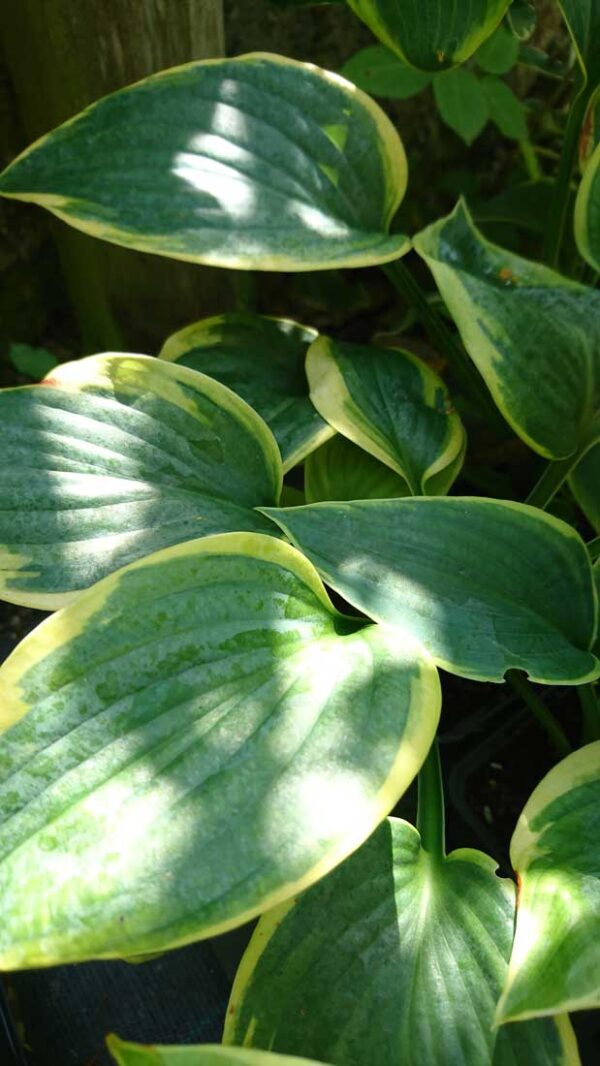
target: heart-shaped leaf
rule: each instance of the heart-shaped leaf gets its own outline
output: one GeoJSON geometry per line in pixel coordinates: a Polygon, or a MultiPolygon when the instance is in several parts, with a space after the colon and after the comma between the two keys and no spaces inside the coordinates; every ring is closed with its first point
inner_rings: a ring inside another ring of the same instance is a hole
{"type": "Polygon", "coordinates": [[[218,1045],[180,1046],[154,1046],[135,1044],[121,1040],[116,1036],[112,1035],[107,1038],[107,1046],[117,1066],[321,1066],[321,1064],[302,1058],[278,1055],[265,1051],[243,1048],[229,1048],[218,1045]]]}
{"type": "Polygon", "coordinates": [[[169,337],[160,353],[160,357],[204,373],[220,381],[237,393],[258,412],[271,428],[281,452],[285,472],[332,435],[332,430],[319,415],[310,401],[305,368],[305,358],[308,347],[317,337],[317,331],[284,319],[272,318],[246,312],[232,312],[194,323],[169,337]]]}
{"type": "Polygon", "coordinates": [[[574,282],[537,263],[525,259],[485,240],[475,227],[462,201],[451,215],[429,226],[414,239],[415,248],[428,264],[469,353],[486,382],[499,409],[517,434],[538,453],[554,459],[570,456],[584,438],[600,406],[600,292],[574,282]]]}
{"type": "Polygon", "coordinates": [[[581,683],[600,674],[600,665],[589,649],[594,639],[597,609],[589,557],[583,541],[568,524],[524,504],[473,497],[430,497],[317,504],[284,509],[264,509],[314,564],[326,582],[352,604],[372,618],[398,627],[416,637],[445,670],[478,680],[501,681],[508,669],[526,670],[534,681],[562,684],[581,683]]]}
{"type": "Polygon", "coordinates": [[[304,477],[306,501],[310,503],[363,499],[397,498],[410,494],[406,481],[387,466],[341,435],[337,434],[307,458],[304,477]]]}
{"type": "Polygon", "coordinates": [[[106,97],[37,142],[13,162],[0,178],[0,193],[40,204],[80,230],[117,244],[170,257],[237,269],[302,271],[368,265],[395,259],[409,248],[406,236],[388,234],[389,224],[405,192],[407,171],[404,149],[392,123],[370,98],[339,76],[287,58],[259,53],[231,59],[207,60],[164,71],[106,97]]]}
{"type": "Polygon", "coordinates": [[[0,968],[9,970],[100,957],[147,955],[226,930],[241,923],[324,876],[370,834],[414,778],[432,742],[440,712],[439,678],[430,657],[411,638],[399,639],[397,631],[337,614],[311,565],[294,549],[270,536],[227,534],[170,547],[110,575],[46,621],[20,644],[0,669],[0,860],[0,968]]]}
{"type": "Polygon", "coordinates": [[[439,71],[464,62],[496,28],[509,5],[510,0],[472,0],[468,3],[449,3],[445,0],[347,0],[350,6],[358,16],[384,44],[411,65],[423,71],[439,71]]]}
{"type": "Polygon", "coordinates": [[[600,271],[600,142],[595,149],[586,165],[581,183],[578,189],[575,206],[575,235],[579,252],[596,271],[600,271]]]}
{"type": "Polygon", "coordinates": [[[511,860],[520,883],[515,938],[506,983],[498,1011],[499,1022],[600,1006],[600,961],[598,949],[600,928],[600,741],[581,748],[555,766],[535,789],[524,808],[511,842],[511,860]]]}
{"type": "Polygon", "coordinates": [[[282,474],[280,457],[274,438],[265,423],[247,404],[223,385],[192,370],[144,356],[106,354],[60,365],[39,385],[0,391],[0,592],[8,601],[51,610],[64,605],[101,577],[139,557],[180,541],[227,531],[272,531],[253,507],[279,498],[282,474]]]}
{"type": "Polygon", "coordinates": [[[224,1042],[305,1054],[342,1066],[421,1066],[426,1063],[450,1063],[457,1066],[511,1066],[516,1062],[533,1066],[555,1064],[578,1061],[575,1039],[568,1018],[535,1021],[499,1029],[493,1027],[494,1010],[506,974],[513,933],[515,892],[513,883],[495,876],[496,862],[480,852],[464,848],[437,862],[422,848],[418,831],[404,821],[389,818],[352,857],[298,900],[288,901],[261,919],[239,968],[227,1015],[224,1042]]]}
{"type": "Polygon", "coordinates": [[[400,475],[414,495],[446,492],[459,472],[465,448],[465,433],[459,416],[453,409],[447,390],[438,375],[410,352],[341,342],[320,336],[309,348],[306,364],[312,402],[323,417],[337,430],[400,475]]]}

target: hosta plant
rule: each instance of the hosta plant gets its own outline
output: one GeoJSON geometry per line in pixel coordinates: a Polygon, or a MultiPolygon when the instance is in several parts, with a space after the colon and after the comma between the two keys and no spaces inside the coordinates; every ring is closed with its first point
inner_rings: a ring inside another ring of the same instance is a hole
{"type": "MultiPolygon", "coordinates": [[[[66,222],[96,237],[146,252],[239,270],[295,272],[379,266],[412,302],[441,358],[434,369],[407,344],[353,341],[289,319],[237,310],[188,325],[167,339],[158,356],[111,352],[52,367],[40,383],[0,392],[0,587],[7,602],[52,611],[0,667],[0,966],[6,970],[110,958],[140,959],[260,918],[233,987],[222,1047],[148,1048],[109,1038],[118,1064],[404,1066],[434,1063],[546,1066],[580,1061],[569,1013],[600,1004],[600,722],[593,684],[597,678],[600,403],[600,293],[580,270],[578,280],[559,272],[557,262],[568,206],[577,118],[598,80],[596,3],[564,2],[580,65],[545,263],[488,240],[464,203],[409,238],[393,222],[407,185],[407,160],[398,132],[382,110],[350,82],[309,65],[266,54],[194,63],[158,74],[100,101],[23,152],[0,178],[2,194],[42,205],[66,222]],[[544,721],[563,756],[532,792],[516,825],[509,853],[515,877],[497,877],[497,857],[466,847],[446,853],[437,734],[441,708],[440,670],[475,682],[509,682],[541,713],[533,683],[578,687],[587,743],[576,750],[553,719],[544,721]],[[476,418],[497,426],[544,467],[527,500],[465,494],[460,477],[476,418]],[[440,317],[400,257],[412,248],[432,273],[445,309],[440,317]],[[564,483],[581,509],[570,523],[546,510],[564,483]],[[389,815],[418,776],[417,825],[389,815]]],[[[353,3],[352,7],[402,61],[427,72],[457,67],[494,33],[509,4],[353,3]]],[[[579,190],[574,223],[581,254],[597,267],[599,185],[596,149],[579,190]]]]}

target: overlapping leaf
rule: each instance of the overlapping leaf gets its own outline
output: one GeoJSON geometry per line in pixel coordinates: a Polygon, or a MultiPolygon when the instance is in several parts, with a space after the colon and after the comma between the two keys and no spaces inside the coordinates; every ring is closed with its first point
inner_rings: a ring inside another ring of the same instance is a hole
{"type": "Polygon", "coordinates": [[[270,526],[253,508],[260,503],[277,502],[281,486],[281,462],[276,443],[266,424],[246,403],[221,384],[194,371],[143,356],[107,354],[59,366],[39,385],[0,391],[0,595],[12,602],[50,609],[62,606],[107,573],[159,548],[199,536],[241,530],[270,532],[270,526]]]}
{"type": "Polygon", "coordinates": [[[600,7],[596,0],[559,0],[559,4],[572,37],[582,71],[592,90],[600,83],[600,7]]]}
{"type": "Polygon", "coordinates": [[[499,1021],[506,1021],[600,1006],[600,848],[600,741],[574,752],[552,769],[534,791],[524,808],[511,842],[511,860],[520,882],[515,939],[505,988],[498,1010],[499,1021]]]}
{"type": "Polygon", "coordinates": [[[345,500],[395,498],[410,494],[406,481],[391,469],[340,434],[336,434],[334,438],[309,455],[306,462],[304,478],[306,501],[310,503],[345,500]]]}
{"type": "Polygon", "coordinates": [[[600,440],[588,450],[570,475],[569,484],[574,496],[589,522],[596,532],[600,534],[600,440]]]}
{"type": "Polygon", "coordinates": [[[296,900],[280,906],[261,920],[241,964],[230,1001],[224,1039],[227,1044],[243,1044],[291,1053],[303,1053],[340,1066],[408,1066],[447,1062],[457,1066],[511,1066],[516,1062],[535,1066],[578,1062],[576,1042],[567,1017],[493,1029],[494,1010],[507,969],[514,922],[514,884],[495,875],[495,862],[483,853],[467,849],[456,851],[436,864],[421,847],[419,833],[408,823],[391,818],[379,827],[366,844],[326,879],[296,900]]]}
{"type": "Polygon", "coordinates": [[[114,243],[152,253],[224,267],[266,270],[313,270],[366,265],[395,259],[409,247],[406,237],[388,234],[389,224],[405,192],[407,169],[403,147],[392,123],[370,98],[336,75],[286,58],[259,53],[230,59],[196,62],[159,73],[101,100],[27,149],[0,177],[0,194],[39,203],[78,229],[114,243]]]}
{"type": "Polygon", "coordinates": [[[439,71],[465,61],[495,29],[509,5],[510,0],[471,0],[470,4],[458,3],[449,4],[444,0],[348,0],[350,7],[382,42],[413,66],[424,71],[439,71]]]}
{"type": "Polygon", "coordinates": [[[431,659],[411,638],[399,639],[396,630],[341,616],[332,607],[312,566],[294,549],[271,537],[254,534],[226,534],[165,549],[105,578],[45,622],[18,646],[1,668],[0,745],[0,968],[9,970],[92,958],[147,955],[234,927],[324,876],[371,833],[415,776],[435,735],[440,707],[439,679],[431,659]]]}
{"type": "Polygon", "coordinates": [[[298,463],[312,450],[332,435],[332,431],[319,415],[310,401],[305,370],[306,349],[317,337],[317,331],[287,320],[267,317],[246,312],[234,312],[198,321],[169,337],[160,353],[160,357],[204,373],[220,381],[237,393],[258,412],[271,428],[282,454],[284,472],[298,463]]]}
{"type": "Polygon", "coordinates": [[[459,472],[464,454],[465,434],[460,418],[453,409],[447,390],[437,374],[408,351],[340,342],[321,336],[309,348],[306,365],[312,402],[323,417],[337,430],[400,475],[414,495],[446,492],[459,472]]]}
{"type": "Polygon", "coordinates": [[[283,1056],[265,1051],[243,1048],[227,1048],[220,1045],[180,1046],[152,1046],[129,1043],[111,1034],[107,1039],[108,1049],[118,1066],[319,1066],[319,1064],[303,1058],[283,1056]]]}
{"type": "Polygon", "coordinates": [[[600,674],[600,664],[589,650],[595,637],[597,607],[589,557],[583,542],[570,526],[527,505],[473,497],[425,498],[317,504],[283,509],[264,509],[314,564],[328,584],[371,618],[397,626],[416,637],[447,671],[480,680],[501,681],[509,668],[526,670],[534,681],[563,684],[582,682],[600,674]]]}
{"type": "Polygon", "coordinates": [[[600,144],[598,144],[586,165],[581,183],[578,190],[575,206],[575,235],[579,252],[596,271],[600,271],[600,144]]]}
{"type": "Polygon", "coordinates": [[[576,283],[541,265],[522,258],[485,240],[475,227],[462,201],[451,215],[427,228],[415,240],[415,248],[428,264],[469,353],[487,383],[494,400],[516,433],[541,455],[557,459],[572,454],[584,438],[600,406],[600,292],[576,283]]]}

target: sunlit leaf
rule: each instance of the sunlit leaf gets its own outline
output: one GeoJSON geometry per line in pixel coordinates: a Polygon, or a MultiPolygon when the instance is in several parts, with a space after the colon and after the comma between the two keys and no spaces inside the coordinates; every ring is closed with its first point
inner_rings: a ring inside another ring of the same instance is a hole
{"type": "Polygon", "coordinates": [[[218,933],[244,922],[324,876],[369,835],[413,780],[433,740],[440,711],[439,679],[431,658],[408,635],[400,640],[395,629],[345,617],[334,611],[312,566],[296,550],[272,537],[254,534],[227,534],[170,547],[110,575],[33,631],[0,667],[0,899],[0,969],[12,970],[87,959],[146,955],[218,933]]]}
{"type": "Polygon", "coordinates": [[[323,417],[338,431],[400,475],[414,495],[427,494],[436,480],[435,492],[446,492],[459,471],[457,461],[464,454],[465,434],[460,418],[453,408],[445,385],[435,372],[410,352],[341,342],[321,336],[309,348],[306,364],[312,402],[323,417]]]}
{"type": "Polygon", "coordinates": [[[596,147],[585,167],[583,177],[577,193],[575,205],[575,236],[579,252],[596,271],[600,271],[600,142],[596,147]]]}
{"type": "Polygon", "coordinates": [[[307,454],[332,435],[332,430],[319,415],[309,399],[305,365],[307,347],[318,336],[316,331],[285,319],[272,318],[245,312],[232,312],[197,322],[177,332],[167,339],[160,353],[161,358],[184,365],[213,377],[235,391],[261,415],[272,430],[281,452],[284,472],[301,461],[307,454]]]}
{"type": "Polygon", "coordinates": [[[449,3],[445,0],[348,0],[349,5],[378,38],[407,62],[418,69],[436,72],[464,62],[496,28],[509,5],[510,0],[472,0],[468,3],[449,3]]]}
{"type": "Polygon", "coordinates": [[[143,356],[106,354],[60,365],[40,385],[0,390],[0,595],[11,602],[52,610],[65,604],[104,575],[144,555],[180,541],[220,532],[244,530],[270,532],[270,525],[253,509],[257,504],[278,501],[282,476],[280,454],[267,425],[246,403],[221,384],[194,371],[143,356]]]}
{"type": "Polygon", "coordinates": [[[107,1039],[107,1046],[117,1066],[320,1066],[320,1064],[303,1058],[284,1056],[263,1051],[246,1048],[228,1048],[220,1045],[176,1046],[141,1045],[124,1041],[111,1034],[107,1039]]]}
{"type": "MultiPolygon", "coordinates": [[[[336,435],[310,455],[305,463],[305,486],[306,502],[337,501],[364,499],[396,498],[409,495],[410,491],[404,478],[340,434],[336,435]]],[[[282,507],[291,505],[282,500],[282,507]]]]}
{"type": "Polygon", "coordinates": [[[407,250],[408,238],[387,231],[404,193],[408,176],[404,151],[396,129],[377,105],[352,84],[320,68],[278,56],[259,53],[236,58],[201,61],[164,71],[102,99],[30,147],[0,176],[0,193],[42,205],[78,229],[114,243],[152,253],[224,267],[265,270],[322,270],[337,266],[354,267],[393,260],[407,250]]]}
{"type": "Polygon", "coordinates": [[[402,99],[410,97],[420,92],[431,83],[431,75],[411,67],[397,55],[383,45],[371,45],[357,52],[343,66],[340,73],[366,92],[376,96],[381,96],[393,99],[402,99]]]}
{"type": "Polygon", "coordinates": [[[239,968],[227,1015],[224,1042],[305,1054],[342,1066],[415,1066],[446,1062],[458,1066],[547,1066],[578,1062],[575,1038],[567,1017],[493,1029],[494,1011],[507,970],[513,934],[515,892],[513,882],[495,876],[496,862],[479,851],[462,849],[437,862],[421,847],[418,831],[405,822],[389,818],[360,849],[326,879],[296,900],[286,902],[261,919],[239,968]]]}
{"type": "Polygon", "coordinates": [[[521,257],[482,238],[462,201],[451,215],[429,226],[414,239],[415,248],[428,264],[468,351],[488,386],[497,405],[516,433],[537,452],[550,458],[563,458],[573,453],[586,434],[600,404],[600,292],[571,281],[544,266],[521,257]]]}
{"type": "Polygon", "coordinates": [[[600,803],[600,741],[579,749],[554,767],[533,792],[521,815],[511,842],[511,861],[518,875],[520,887],[515,938],[505,989],[498,1010],[499,1021],[506,1021],[600,1006],[600,803]]]}
{"type": "Polygon", "coordinates": [[[500,681],[510,668],[526,670],[533,680],[550,683],[578,683],[599,675],[600,665],[589,650],[594,638],[597,611],[588,552],[578,534],[567,524],[527,505],[474,497],[432,497],[310,505],[286,509],[264,509],[314,564],[328,585],[373,619],[394,625],[415,636],[447,671],[479,680],[500,681]]]}

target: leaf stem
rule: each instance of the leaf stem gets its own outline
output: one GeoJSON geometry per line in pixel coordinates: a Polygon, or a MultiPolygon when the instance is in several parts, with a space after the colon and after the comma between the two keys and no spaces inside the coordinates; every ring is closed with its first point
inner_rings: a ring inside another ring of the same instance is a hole
{"type": "Polygon", "coordinates": [[[581,741],[582,745],[600,740],[600,705],[597,698],[595,688],[595,683],[590,683],[579,686],[577,690],[582,712],[582,726],[581,741]]]}
{"type": "Polygon", "coordinates": [[[418,776],[417,828],[421,838],[421,847],[436,864],[441,863],[445,856],[445,826],[443,790],[438,743],[435,738],[426,759],[422,766],[418,776]]]}
{"type": "Polygon", "coordinates": [[[544,249],[544,260],[552,267],[558,267],[569,202],[570,186],[578,148],[578,142],[591,94],[590,86],[587,80],[582,84],[580,80],[576,90],[577,94],[572,101],[567,122],[557,176],[555,182],[544,249]]]}
{"type": "Polygon", "coordinates": [[[580,458],[578,452],[564,459],[549,461],[541,476],[527,497],[525,503],[543,510],[548,506],[567,478],[569,474],[580,458]]]}
{"type": "Polygon", "coordinates": [[[563,757],[571,753],[572,748],[565,734],[534,688],[531,683],[523,673],[517,670],[509,670],[506,675],[507,680],[522,699],[544,730],[548,738],[557,752],[563,757]]]}
{"type": "Polygon", "coordinates": [[[491,398],[483,379],[474,364],[441,317],[430,305],[424,292],[419,283],[400,259],[381,267],[385,274],[399,293],[414,310],[425,329],[433,345],[444,355],[465,395],[473,402],[482,413],[493,413],[494,421],[499,421],[501,417],[491,398]]]}
{"type": "Polygon", "coordinates": [[[587,548],[591,558],[593,562],[600,557],[600,535],[587,542],[587,548]]]}

